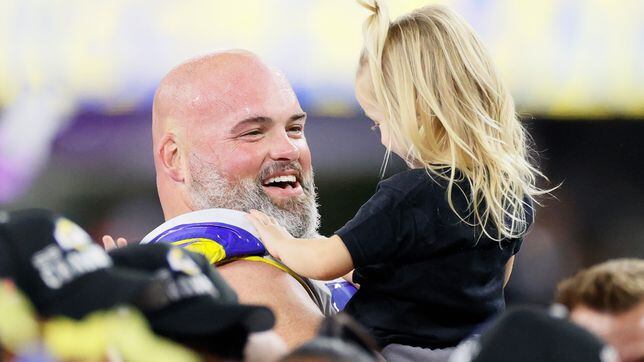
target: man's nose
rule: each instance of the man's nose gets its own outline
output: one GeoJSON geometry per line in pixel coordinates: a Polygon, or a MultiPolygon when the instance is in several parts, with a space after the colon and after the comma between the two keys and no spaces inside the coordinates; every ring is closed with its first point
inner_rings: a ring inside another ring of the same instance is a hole
{"type": "Polygon", "coordinates": [[[300,155],[300,150],[297,146],[293,139],[290,138],[286,132],[282,133],[273,138],[271,148],[271,158],[275,160],[286,160],[291,161],[298,160],[300,155]]]}

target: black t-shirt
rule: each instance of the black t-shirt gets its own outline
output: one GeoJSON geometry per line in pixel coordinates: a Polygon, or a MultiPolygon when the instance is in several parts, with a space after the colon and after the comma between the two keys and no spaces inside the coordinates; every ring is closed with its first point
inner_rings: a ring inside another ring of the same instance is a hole
{"type": "MultiPolygon", "coordinates": [[[[521,239],[505,240],[500,243],[486,237],[478,227],[473,227],[461,221],[448,204],[446,189],[447,181],[429,176],[424,169],[413,169],[395,175],[379,183],[377,190],[373,197],[361,207],[356,216],[337,232],[350,252],[355,268],[353,280],[361,286],[344,310],[368,328],[381,347],[395,343],[434,349],[454,346],[487,320],[505,308],[503,289],[505,263],[520,249],[521,239]]],[[[469,189],[464,181],[453,188],[453,204],[461,217],[467,217],[469,189]]],[[[532,220],[531,211],[528,220],[532,220]]]]}

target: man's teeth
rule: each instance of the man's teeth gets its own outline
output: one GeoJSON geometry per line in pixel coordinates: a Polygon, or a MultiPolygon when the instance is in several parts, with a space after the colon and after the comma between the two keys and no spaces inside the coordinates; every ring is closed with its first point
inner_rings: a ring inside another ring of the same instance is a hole
{"type": "Polygon", "coordinates": [[[286,176],[280,176],[271,178],[265,183],[267,184],[283,182],[294,183],[296,182],[296,177],[293,175],[290,175],[286,176]]]}

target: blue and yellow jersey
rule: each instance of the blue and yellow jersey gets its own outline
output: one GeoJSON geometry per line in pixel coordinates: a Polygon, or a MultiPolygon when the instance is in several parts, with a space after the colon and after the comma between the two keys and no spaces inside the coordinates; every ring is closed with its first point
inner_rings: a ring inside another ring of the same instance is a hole
{"type": "Polygon", "coordinates": [[[143,239],[142,243],[168,242],[194,252],[202,254],[214,265],[220,265],[237,260],[244,260],[265,263],[284,271],[298,281],[317,305],[324,315],[331,315],[343,309],[356,290],[354,286],[341,279],[325,282],[311,280],[301,277],[286,266],[268,255],[253,226],[246,218],[243,212],[226,209],[207,209],[184,214],[169,220],[151,232],[143,239]]]}

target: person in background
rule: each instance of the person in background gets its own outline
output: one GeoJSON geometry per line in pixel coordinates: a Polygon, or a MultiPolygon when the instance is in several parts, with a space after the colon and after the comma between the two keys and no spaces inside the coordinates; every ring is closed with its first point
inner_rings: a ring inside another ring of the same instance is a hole
{"type": "Polygon", "coordinates": [[[96,244],[84,230],[70,220],[49,210],[29,209],[0,213],[0,242],[3,252],[0,256],[0,344],[13,353],[25,358],[29,355],[47,353],[60,360],[103,360],[115,353],[128,361],[196,361],[202,358],[212,360],[275,361],[286,352],[286,345],[271,331],[275,321],[273,313],[267,307],[238,304],[237,296],[204,256],[166,243],[127,246],[106,252],[96,244]]]}
{"type": "Polygon", "coordinates": [[[510,308],[493,320],[481,334],[468,339],[461,343],[450,357],[449,362],[512,362],[516,361],[527,362],[620,362],[616,351],[593,334],[563,317],[539,307],[514,306],[510,308]]]}
{"type": "Polygon", "coordinates": [[[580,271],[575,275],[559,283],[555,297],[555,302],[565,306],[569,312],[569,318],[574,322],[584,327],[615,347],[623,362],[644,362],[644,259],[638,259],[632,258],[611,260],[580,271]]]}

